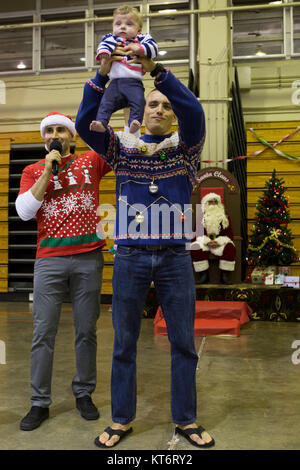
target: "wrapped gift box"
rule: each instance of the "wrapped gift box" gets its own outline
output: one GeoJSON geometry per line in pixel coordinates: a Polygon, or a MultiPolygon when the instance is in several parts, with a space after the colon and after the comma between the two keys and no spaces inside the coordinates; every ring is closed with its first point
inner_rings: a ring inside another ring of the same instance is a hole
{"type": "Polygon", "coordinates": [[[274,284],[279,285],[285,284],[284,283],[284,281],[285,275],[280,273],[275,275],[274,284]]]}
{"type": "Polygon", "coordinates": [[[266,284],[266,281],[268,285],[274,283],[274,278],[277,273],[277,267],[275,266],[264,267],[262,266],[256,266],[251,274],[251,282],[254,284],[266,284]]]}
{"type": "Polygon", "coordinates": [[[299,288],[299,276],[285,276],[284,281],[283,287],[288,287],[299,288]]]}
{"type": "Polygon", "coordinates": [[[252,272],[251,275],[251,282],[254,284],[263,284],[264,282],[264,275],[263,268],[259,266],[256,266],[252,272]]]}
{"type": "Polygon", "coordinates": [[[273,285],[274,283],[274,274],[273,272],[271,273],[265,274],[264,277],[264,284],[267,285],[273,285]]]}
{"type": "Polygon", "coordinates": [[[291,267],[289,266],[278,266],[278,274],[283,274],[285,276],[289,276],[291,273],[291,267]]]}

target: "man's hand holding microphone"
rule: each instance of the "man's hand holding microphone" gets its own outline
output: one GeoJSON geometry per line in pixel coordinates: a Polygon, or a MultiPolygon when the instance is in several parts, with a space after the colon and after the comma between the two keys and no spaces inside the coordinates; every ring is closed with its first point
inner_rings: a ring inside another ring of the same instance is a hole
{"type": "Polygon", "coordinates": [[[31,189],[32,194],[37,200],[41,201],[44,199],[44,195],[52,172],[53,176],[58,174],[58,168],[62,161],[61,154],[62,150],[62,146],[61,142],[57,140],[53,140],[49,146],[49,152],[45,158],[45,169],[43,173],[33,186],[31,189]]]}
{"type": "Polygon", "coordinates": [[[45,165],[46,169],[50,169],[50,164],[51,166],[51,170],[53,175],[57,175],[58,173],[58,168],[61,163],[61,158],[62,146],[61,142],[57,140],[53,140],[50,145],[49,148],[49,152],[46,156],[45,161],[45,165]]]}

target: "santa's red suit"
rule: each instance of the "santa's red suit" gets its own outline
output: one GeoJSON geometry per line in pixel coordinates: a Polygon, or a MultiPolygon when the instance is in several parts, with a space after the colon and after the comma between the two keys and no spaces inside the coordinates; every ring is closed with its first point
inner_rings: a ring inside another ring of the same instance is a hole
{"type": "Polygon", "coordinates": [[[232,225],[229,217],[225,212],[220,196],[214,193],[209,193],[201,200],[202,212],[202,234],[196,237],[195,241],[191,245],[191,254],[195,272],[205,272],[203,279],[204,283],[208,281],[209,258],[210,252],[219,258],[219,267],[221,271],[221,282],[228,283],[223,271],[234,271],[235,267],[235,260],[236,250],[233,241],[233,234],[232,225]],[[215,241],[217,246],[209,246],[210,241],[215,241]],[[215,204],[210,203],[214,200],[215,204]]]}

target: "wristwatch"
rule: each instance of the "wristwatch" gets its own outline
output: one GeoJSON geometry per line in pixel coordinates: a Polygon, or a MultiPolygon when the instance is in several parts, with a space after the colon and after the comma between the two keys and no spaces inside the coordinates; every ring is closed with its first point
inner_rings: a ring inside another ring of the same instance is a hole
{"type": "Polygon", "coordinates": [[[159,73],[164,72],[166,70],[163,65],[164,64],[158,63],[157,63],[154,69],[150,72],[150,76],[152,77],[156,77],[159,73]]]}

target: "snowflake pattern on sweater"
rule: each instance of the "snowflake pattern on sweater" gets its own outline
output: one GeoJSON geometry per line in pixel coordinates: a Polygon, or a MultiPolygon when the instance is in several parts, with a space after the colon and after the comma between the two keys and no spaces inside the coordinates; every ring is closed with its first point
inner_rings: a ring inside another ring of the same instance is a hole
{"type": "MultiPolygon", "coordinates": [[[[90,151],[79,155],[70,155],[64,158],[57,177],[50,176],[43,203],[36,215],[38,227],[37,248],[37,257],[56,256],[79,253],[92,250],[105,244],[101,233],[97,233],[99,226],[100,218],[97,214],[97,209],[99,202],[99,184],[102,176],[112,169],[102,160],[96,152],[90,151]]],[[[29,165],[24,169],[21,181],[20,195],[30,189],[43,173],[45,162],[42,160],[34,164],[29,165]]]]}

